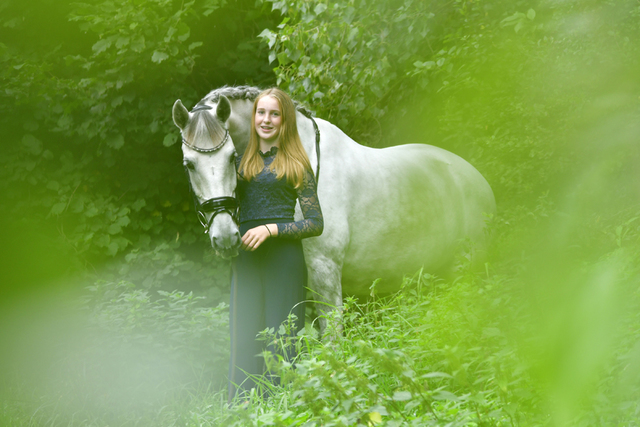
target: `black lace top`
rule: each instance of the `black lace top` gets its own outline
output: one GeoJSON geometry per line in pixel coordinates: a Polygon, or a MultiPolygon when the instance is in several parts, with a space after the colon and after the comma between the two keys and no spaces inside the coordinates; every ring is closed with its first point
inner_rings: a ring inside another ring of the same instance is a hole
{"type": "MultiPolygon", "coordinates": [[[[239,219],[241,223],[253,220],[268,219],[289,221],[278,223],[278,237],[300,239],[320,235],[323,230],[323,218],[316,190],[315,178],[310,170],[306,172],[302,186],[297,190],[287,182],[286,176],[279,180],[276,177],[276,173],[270,170],[269,166],[273,161],[277,152],[277,147],[273,147],[268,153],[261,153],[265,165],[263,170],[251,181],[244,180],[239,173],[236,193],[239,204],[239,219]],[[295,204],[298,198],[304,219],[299,221],[294,221],[295,204]]],[[[238,156],[235,164],[238,168],[242,157],[238,156]]]]}

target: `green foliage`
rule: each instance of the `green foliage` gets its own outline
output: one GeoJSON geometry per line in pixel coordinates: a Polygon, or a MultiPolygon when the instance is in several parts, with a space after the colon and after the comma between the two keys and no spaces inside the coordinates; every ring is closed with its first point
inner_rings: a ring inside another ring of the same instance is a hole
{"type": "Polygon", "coordinates": [[[509,245],[510,251],[493,251],[484,271],[475,271],[467,258],[460,257],[456,274],[448,280],[420,272],[405,280],[399,293],[384,297],[377,296],[374,282],[369,302],[347,298],[342,312],[336,311],[328,318],[331,341],[321,341],[311,324],[300,336],[291,337],[286,326],[262,332],[262,339],[284,349],[296,346],[299,355],[290,359],[266,352],[270,374],[257,380],[263,387],[227,407],[225,393],[214,386],[223,380],[228,350],[227,307],[204,308],[202,299],[179,292],[161,292],[157,298],[128,283],[100,283],[90,288],[83,302],[87,310],[78,339],[65,337],[63,357],[48,362],[60,372],[49,379],[56,386],[37,398],[23,398],[25,390],[10,389],[1,415],[12,425],[29,425],[26,420],[67,425],[120,425],[255,426],[276,425],[297,426],[530,425],[632,425],[637,422],[638,382],[638,336],[640,226],[635,219],[604,224],[575,223],[570,239],[554,232],[562,218],[542,201],[535,221],[513,218],[525,234],[496,222],[493,227],[495,246],[509,245]],[[584,230],[597,232],[588,252],[574,248],[584,230]],[[274,374],[282,378],[279,387],[270,384],[274,374]]]}
{"type": "Polygon", "coordinates": [[[432,276],[418,274],[404,283],[402,291],[392,297],[361,304],[351,299],[345,302],[343,318],[335,317],[332,322],[344,322],[344,335],[329,343],[324,343],[305,337],[301,338],[309,351],[294,363],[282,362],[281,369],[285,386],[268,401],[257,400],[257,405],[239,416],[235,424],[225,421],[229,425],[265,425],[268,419],[274,425],[318,425],[331,426],[354,425],[374,425],[384,421],[384,425],[508,425],[523,417],[533,420],[534,403],[538,400],[524,363],[502,329],[501,317],[495,316],[495,304],[504,309],[504,317],[510,316],[509,302],[498,295],[503,291],[497,278],[484,279],[480,289],[472,280],[446,284],[432,276]]]}
{"type": "Polygon", "coordinates": [[[0,33],[5,41],[0,50],[2,90],[0,122],[8,149],[0,162],[1,187],[4,200],[0,215],[16,222],[45,224],[85,269],[110,277],[133,280],[148,287],[168,289],[177,283],[175,275],[161,272],[169,268],[173,272],[191,270],[192,274],[181,275],[183,288],[218,295],[227,287],[227,263],[212,257],[194,213],[180,159],[178,132],[171,120],[171,104],[178,98],[191,105],[214,87],[235,82],[239,75],[246,82],[262,83],[272,78],[255,36],[272,18],[268,10],[255,9],[252,1],[228,3],[223,0],[189,1],[185,2],[122,0],[62,4],[49,0],[27,2],[7,1],[0,9],[0,33]],[[121,272],[116,276],[102,269],[104,264],[121,264],[109,270],[121,272]],[[229,76],[230,62],[246,68],[229,76]],[[159,253],[175,251],[174,259],[159,253]],[[151,269],[159,272],[139,279],[151,269]],[[167,268],[165,262],[177,264],[167,268]]]}
{"type": "MultiPolygon", "coordinates": [[[[114,359],[123,358],[123,366],[118,366],[124,379],[128,376],[127,372],[135,372],[143,377],[156,370],[166,373],[174,369],[178,375],[194,375],[195,380],[222,384],[225,372],[218,369],[228,361],[228,304],[220,303],[215,308],[203,306],[204,297],[196,297],[191,293],[158,291],[158,296],[154,298],[145,290],[138,289],[130,283],[99,283],[89,288],[83,303],[85,309],[90,311],[85,332],[89,337],[89,343],[84,348],[86,354],[114,359]],[[165,366],[159,366],[147,358],[141,360],[136,357],[131,360],[125,360],[137,351],[144,351],[165,366]]],[[[193,379],[179,377],[171,378],[171,374],[164,380],[170,382],[179,380],[187,384],[193,379]]],[[[101,366],[95,366],[91,370],[100,376],[101,366]]],[[[103,370],[105,375],[115,375],[111,370],[103,370]]],[[[78,364],[72,363],[70,367],[78,364]]],[[[75,354],[80,357],[85,355],[75,354]]]]}
{"type": "Polygon", "coordinates": [[[636,97],[621,95],[630,91],[637,95],[632,76],[638,69],[638,46],[630,42],[638,37],[637,6],[633,1],[615,2],[551,3],[486,1],[432,2],[362,0],[330,5],[318,0],[310,2],[270,1],[274,9],[282,11],[284,18],[277,30],[266,30],[260,35],[267,46],[280,84],[316,110],[318,115],[337,124],[357,141],[374,147],[413,142],[433,144],[458,153],[479,169],[493,187],[500,207],[510,209],[526,203],[530,210],[535,200],[567,177],[585,168],[580,152],[584,151],[575,130],[605,121],[604,117],[631,113],[626,122],[637,121],[636,97]],[[608,103],[602,99],[613,93],[616,100],[608,103]]]}
{"type": "Polygon", "coordinates": [[[34,343],[28,358],[14,362],[11,375],[2,375],[14,389],[3,383],[3,405],[0,418],[11,414],[7,425],[15,425],[19,420],[15,413],[35,411],[26,425],[128,425],[130,421],[153,414],[158,408],[178,402],[187,402],[195,393],[211,393],[225,387],[229,353],[228,304],[221,303],[215,307],[207,307],[203,298],[177,291],[150,293],[129,283],[97,283],[86,290],[81,298],[82,302],[70,310],[68,304],[58,305],[52,300],[46,316],[39,313],[30,313],[31,321],[37,325],[34,331],[23,326],[22,334],[13,342],[9,342],[2,361],[7,362],[7,356],[20,351],[21,342],[42,327],[42,323],[55,322],[50,334],[54,339],[41,339],[34,343]],[[47,373],[32,377],[33,370],[47,373]],[[25,378],[33,378],[25,390],[25,378]],[[12,376],[17,374],[21,375],[18,382],[12,376]],[[58,320],[62,315],[66,320],[62,322],[58,320]]]}
{"type": "MultiPolygon", "coordinates": [[[[301,2],[268,0],[274,10],[280,10],[285,17],[277,31],[266,29],[260,35],[270,49],[269,60],[277,66],[278,84],[283,86],[297,99],[313,107],[319,115],[343,128],[357,140],[374,143],[380,138],[378,121],[391,111],[390,105],[411,98],[410,88],[418,84],[424,86],[429,82],[427,77],[417,81],[406,77],[420,60],[433,57],[440,48],[450,17],[456,13],[458,6],[451,3],[418,1],[392,2],[361,0],[328,3],[321,1],[301,2]]],[[[447,67],[443,58],[419,64],[424,69],[447,67]]]]}
{"type": "MultiPolygon", "coordinates": [[[[638,279],[640,260],[639,162],[638,49],[640,8],[636,1],[541,2],[521,1],[385,1],[381,0],[222,2],[211,0],[177,2],[124,0],[65,5],[51,0],[24,2],[10,0],[0,5],[1,121],[7,148],[0,161],[1,223],[8,236],[3,268],[15,288],[37,281],[49,283],[41,267],[61,278],[64,268],[79,270],[72,258],[104,277],[119,277],[92,287],[78,341],[53,333],[2,346],[31,356],[49,353],[48,340],[56,343],[47,362],[29,365],[36,387],[21,378],[7,385],[0,409],[0,425],[303,425],[421,425],[548,425],[559,426],[636,425],[639,421],[638,279]],[[460,154],[486,176],[498,198],[498,213],[488,219],[491,242],[483,272],[472,270],[469,254],[460,258],[451,277],[442,279],[422,273],[405,282],[402,292],[382,299],[374,293],[370,302],[346,301],[344,312],[329,320],[334,342],[321,342],[312,331],[291,339],[284,330],[264,331],[263,338],[302,350],[294,361],[266,355],[283,380],[281,387],[262,379],[265,396],[258,393],[227,407],[225,393],[217,390],[226,369],[226,306],[211,308],[227,291],[226,264],[216,261],[192,212],[169,109],[176,97],[191,105],[212,88],[224,84],[272,84],[276,82],[359,141],[375,146],[414,142],[434,144],[460,154]],[[119,261],[106,271],[104,260],[119,261]]],[[[3,337],[26,334],[24,324],[7,317],[3,337]]],[[[43,309],[26,313],[37,320],[43,309]]]]}
{"type": "Polygon", "coordinates": [[[286,346],[294,345],[303,350],[295,360],[280,359],[270,364],[282,377],[282,386],[271,386],[268,377],[257,379],[264,389],[237,401],[231,410],[197,404],[193,425],[265,426],[334,426],[519,425],[631,425],[637,422],[637,403],[640,390],[637,386],[637,315],[638,300],[637,287],[638,261],[637,248],[625,254],[614,251],[580,273],[578,278],[585,288],[569,295],[549,291],[564,281],[577,279],[573,270],[558,270],[540,279],[523,270],[517,275],[503,276],[508,264],[502,264],[498,270],[479,273],[467,270],[450,282],[420,273],[406,280],[399,294],[362,303],[347,299],[342,316],[335,314],[330,320],[330,327],[344,326],[344,334],[329,342],[318,341],[312,331],[292,339],[286,337],[286,330],[264,332],[265,339],[286,346]],[[601,292],[609,285],[602,273],[622,272],[615,293],[601,292]],[[536,283],[539,289],[531,291],[531,280],[549,280],[551,284],[536,283]]]}

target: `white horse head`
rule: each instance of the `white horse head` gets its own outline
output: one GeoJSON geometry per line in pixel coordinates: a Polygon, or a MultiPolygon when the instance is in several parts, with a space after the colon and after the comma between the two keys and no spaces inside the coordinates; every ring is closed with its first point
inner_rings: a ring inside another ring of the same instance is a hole
{"type": "Polygon", "coordinates": [[[236,206],[235,192],[237,181],[235,161],[237,154],[227,124],[231,114],[231,106],[229,100],[221,95],[215,107],[201,101],[190,113],[178,99],[175,103],[172,112],[174,124],[181,130],[182,138],[183,164],[188,174],[191,187],[197,202],[198,217],[208,233],[213,247],[220,256],[229,258],[237,255],[241,243],[239,231],[235,216],[236,206]]]}

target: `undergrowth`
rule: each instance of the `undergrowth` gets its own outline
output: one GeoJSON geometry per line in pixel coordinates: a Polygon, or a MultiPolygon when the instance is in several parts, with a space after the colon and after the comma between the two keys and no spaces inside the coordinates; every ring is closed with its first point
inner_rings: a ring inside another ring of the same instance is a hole
{"type": "MultiPolygon", "coordinates": [[[[526,362],[520,358],[516,347],[503,330],[504,319],[496,315],[495,305],[508,306],[499,294],[505,293],[501,278],[493,277],[447,283],[433,276],[419,272],[415,276],[405,279],[400,292],[385,298],[377,298],[373,288],[371,300],[361,303],[350,297],[345,300],[342,316],[335,310],[328,327],[345,326],[342,336],[329,342],[318,341],[310,334],[303,334],[287,345],[297,345],[302,352],[295,361],[272,360],[273,368],[281,373],[283,386],[266,386],[248,398],[238,400],[229,412],[220,413],[208,420],[209,425],[250,426],[361,426],[496,425],[520,425],[524,416],[531,421],[539,398],[527,373],[526,362]]],[[[274,338],[283,340],[276,332],[274,338]]]]}
{"type": "Polygon", "coordinates": [[[594,239],[607,250],[582,256],[583,249],[561,245],[547,244],[542,252],[523,251],[522,246],[536,247],[535,237],[548,240],[548,228],[544,223],[521,244],[510,247],[514,255],[477,270],[466,257],[460,257],[454,278],[444,279],[420,271],[404,280],[397,294],[380,297],[373,282],[368,301],[346,298],[342,310],[334,310],[327,320],[330,339],[320,337],[313,324],[293,338],[285,326],[263,332],[260,338],[295,352],[264,353],[271,373],[255,380],[261,386],[227,404],[225,379],[228,363],[227,305],[210,308],[202,298],[179,292],[151,294],[128,283],[99,283],[87,290],[82,303],[83,323],[78,329],[77,340],[58,340],[67,352],[47,358],[47,380],[35,384],[22,380],[4,380],[0,416],[0,425],[15,426],[297,426],[314,427],[361,426],[551,426],[636,425],[640,423],[640,317],[639,264],[640,226],[633,218],[620,225],[598,225],[599,235],[585,238],[591,246],[594,239]],[[297,354],[292,360],[277,354],[297,354]]]}

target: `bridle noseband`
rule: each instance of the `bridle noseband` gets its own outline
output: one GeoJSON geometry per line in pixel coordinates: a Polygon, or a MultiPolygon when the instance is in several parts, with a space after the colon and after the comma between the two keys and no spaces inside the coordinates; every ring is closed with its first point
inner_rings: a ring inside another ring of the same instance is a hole
{"type": "MultiPolygon", "coordinates": [[[[212,198],[200,203],[195,194],[192,187],[188,170],[184,167],[189,183],[190,190],[193,199],[197,216],[199,221],[204,228],[204,232],[208,233],[215,217],[221,213],[228,213],[237,225],[238,223],[238,207],[237,198],[228,196],[212,198]],[[207,213],[212,213],[211,217],[207,220],[207,213]]],[[[217,151],[226,143],[229,138],[229,131],[225,127],[225,135],[222,141],[215,147],[207,149],[200,148],[188,143],[183,137],[182,139],[183,144],[200,153],[208,154],[217,151]]],[[[203,104],[195,107],[191,112],[195,112],[201,110],[209,110],[213,107],[203,104]]]]}
{"type": "Polygon", "coordinates": [[[237,225],[238,221],[237,215],[238,211],[238,205],[235,197],[224,196],[224,197],[211,198],[200,204],[196,204],[196,210],[197,216],[201,224],[205,228],[204,233],[208,233],[215,216],[221,213],[228,213],[237,225]],[[208,221],[207,219],[206,213],[213,213],[208,221]]]}

